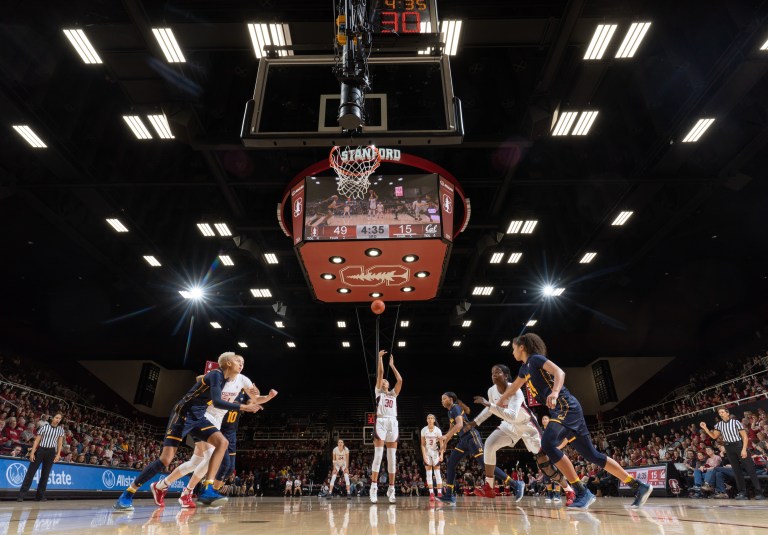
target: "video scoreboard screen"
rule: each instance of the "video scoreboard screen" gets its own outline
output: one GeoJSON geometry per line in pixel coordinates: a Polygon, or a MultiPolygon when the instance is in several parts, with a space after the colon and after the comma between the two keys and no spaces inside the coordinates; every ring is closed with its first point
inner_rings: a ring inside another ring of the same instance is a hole
{"type": "Polygon", "coordinates": [[[306,241],[400,239],[441,238],[441,209],[438,192],[438,175],[434,174],[418,175],[373,175],[370,179],[371,185],[363,199],[347,198],[338,193],[336,177],[308,177],[305,182],[306,194],[306,205],[303,236],[306,241]]]}

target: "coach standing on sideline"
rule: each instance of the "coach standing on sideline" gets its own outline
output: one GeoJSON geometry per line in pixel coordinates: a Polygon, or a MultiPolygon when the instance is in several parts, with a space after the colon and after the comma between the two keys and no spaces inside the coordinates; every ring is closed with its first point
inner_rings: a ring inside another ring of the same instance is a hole
{"type": "Polygon", "coordinates": [[[764,500],[759,480],[756,474],[754,462],[748,452],[748,437],[746,431],[740,421],[731,417],[728,408],[722,407],[718,409],[718,413],[722,420],[716,424],[714,430],[709,430],[705,422],[700,422],[700,426],[711,438],[716,440],[721,436],[724,443],[725,451],[734,473],[738,489],[737,500],[748,500],[743,470],[750,476],[755,490],[755,500],[764,500]]]}
{"type": "Polygon", "coordinates": [[[43,424],[37,431],[30,453],[30,464],[27,470],[25,478],[21,486],[17,501],[23,501],[24,495],[30,487],[38,468],[42,463],[42,468],[36,491],[36,501],[45,501],[45,492],[49,475],[54,463],[59,461],[62,448],[65,430],[59,425],[62,419],[62,414],[58,413],[53,418],[50,423],[43,424]]]}

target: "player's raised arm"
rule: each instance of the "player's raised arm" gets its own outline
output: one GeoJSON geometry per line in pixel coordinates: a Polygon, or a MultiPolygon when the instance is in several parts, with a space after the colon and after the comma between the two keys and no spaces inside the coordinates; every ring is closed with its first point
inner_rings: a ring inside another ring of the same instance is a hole
{"type": "Polygon", "coordinates": [[[382,383],[384,376],[383,356],[387,353],[385,350],[380,350],[378,354],[377,364],[376,387],[375,385],[376,390],[382,390],[382,383]]]}
{"type": "Polygon", "coordinates": [[[275,389],[271,389],[267,395],[256,395],[251,397],[253,403],[262,404],[267,402],[274,398],[278,393],[275,389]]]}
{"type": "Polygon", "coordinates": [[[402,387],[402,377],[401,375],[395,366],[394,361],[394,357],[392,354],[390,357],[390,368],[392,369],[396,379],[396,383],[394,387],[394,391],[396,395],[399,395],[402,387]]]}

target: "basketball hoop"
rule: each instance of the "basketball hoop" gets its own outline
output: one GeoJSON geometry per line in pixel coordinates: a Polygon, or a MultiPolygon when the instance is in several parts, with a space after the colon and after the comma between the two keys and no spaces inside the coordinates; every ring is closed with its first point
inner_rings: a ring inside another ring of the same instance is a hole
{"type": "Polygon", "coordinates": [[[329,156],[329,162],[339,178],[338,189],[339,194],[346,197],[363,199],[370,185],[368,178],[379,166],[382,159],[376,146],[346,147],[333,146],[329,156]]]}

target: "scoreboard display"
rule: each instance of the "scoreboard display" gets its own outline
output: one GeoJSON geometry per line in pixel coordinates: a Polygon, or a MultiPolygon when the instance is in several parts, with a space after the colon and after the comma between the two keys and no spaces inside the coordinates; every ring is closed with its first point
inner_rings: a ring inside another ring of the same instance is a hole
{"type": "Polygon", "coordinates": [[[429,0],[378,0],[374,13],[373,24],[374,31],[382,33],[404,34],[425,33],[426,23],[431,23],[432,12],[429,0]]]}
{"type": "Polygon", "coordinates": [[[347,198],[339,194],[335,177],[310,177],[306,179],[306,205],[303,235],[304,241],[324,241],[440,238],[442,233],[441,216],[441,206],[439,202],[438,175],[434,174],[419,175],[374,175],[371,179],[371,185],[363,199],[347,198]]]}
{"type": "Polygon", "coordinates": [[[376,419],[376,413],[374,412],[366,412],[365,415],[365,424],[366,426],[370,426],[375,425],[376,419]]]}

